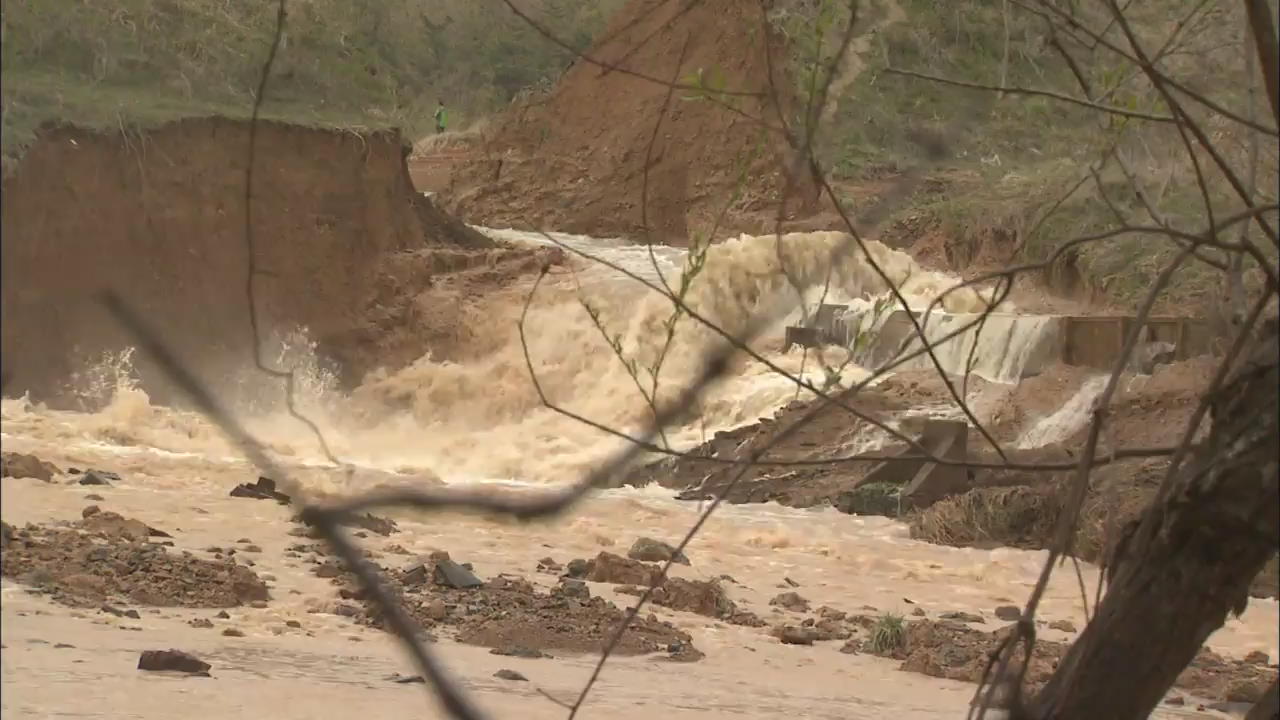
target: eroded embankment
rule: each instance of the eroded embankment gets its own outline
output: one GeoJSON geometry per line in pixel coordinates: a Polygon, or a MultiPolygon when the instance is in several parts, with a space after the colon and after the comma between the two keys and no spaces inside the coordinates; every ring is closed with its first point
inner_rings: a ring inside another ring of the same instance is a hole
{"type": "MultiPolygon", "coordinates": [[[[140,314],[180,359],[207,380],[225,380],[252,363],[253,341],[246,284],[250,269],[246,222],[247,123],[215,118],[181,120],[140,134],[96,133],[70,128],[47,129],[3,186],[3,362],[9,382],[5,394],[28,391],[35,397],[64,401],[66,382],[102,356],[136,344],[103,309],[99,294],[112,290],[140,314]]],[[[448,344],[466,338],[453,317],[432,316],[422,323],[422,312],[421,294],[441,291],[434,275],[483,270],[482,282],[493,282],[540,267],[552,253],[502,248],[435,209],[412,188],[399,135],[387,132],[363,135],[262,122],[257,137],[251,227],[259,328],[273,363],[281,338],[302,327],[326,359],[337,361],[344,376],[352,382],[378,366],[414,360],[430,348],[446,356],[458,350],[448,344]]],[[[145,356],[134,363],[144,386],[159,400],[173,399],[172,389],[145,356]]],[[[466,306],[454,296],[449,304],[466,306]]]]}
{"type": "MultiPolygon", "coordinates": [[[[547,228],[592,235],[637,235],[647,226],[661,241],[684,246],[691,231],[735,227],[721,215],[726,207],[744,212],[772,205],[780,196],[792,152],[779,127],[779,108],[788,119],[794,98],[781,69],[784,45],[755,4],[718,0],[692,4],[633,0],[611,18],[610,25],[587,54],[596,62],[580,60],[569,68],[548,96],[516,104],[501,118],[473,162],[455,169],[446,205],[469,221],[494,227],[547,228]],[[665,85],[673,81],[684,84],[674,92],[665,85]],[[690,87],[703,82],[706,93],[690,87]]],[[[797,198],[815,199],[816,193],[805,172],[799,173],[806,186],[797,198]]]]}
{"type": "MultiPolygon", "coordinates": [[[[907,448],[872,423],[884,422],[909,436],[917,436],[926,418],[961,418],[960,410],[935,372],[910,370],[862,391],[837,393],[836,402],[817,409],[797,432],[778,437],[814,409],[806,402],[793,403],[768,419],[717,435],[684,458],[665,459],[634,471],[628,481],[639,486],[653,482],[680,492],[683,499],[700,500],[723,494],[730,503],[776,502],[797,507],[833,506],[846,513],[904,517],[916,539],[952,546],[1043,548],[1050,545],[1072,473],[1017,469],[972,469],[962,492],[920,509],[898,498],[903,486],[877,482],[860,484],[876,466],[875,462],[817,462],[863,453],[889,454],[907,448]],[[725,461],[744,460],[765,449],[769,460],[744,469],[725,461]],[[864,416],[859,418],[845,408],[853,408],[864,416]]],[[[1086,441],[1089,411],[1106,377],[1088,368],[1057,365],[1041,375],[1010,386],[970,378],[967,403],[1013,463],[1071,465],[1086,441]]],[[[1111,406],[1108,437],[1100,441],[1099,450],[1172,446],[1178,443],[1213,373],[1214,358],[1204,356],[1156,368],[1150,376],[1125,376],[1111,406]]],[[[1168,467],[1167,457],[1124,459],[1096,469],[1074,544],[1076,556],[1088,561],[1102,561],[1122,528],[1152,501],[1168,467]]],[[[970,429],[966,454],[971,461],[994,465],[1002,461],[982,435],[970,429]]],[[[1272,561],[1253,584],[1252,593],[1259,597],[1276,597],[1276,561],[1272,561]]]]}

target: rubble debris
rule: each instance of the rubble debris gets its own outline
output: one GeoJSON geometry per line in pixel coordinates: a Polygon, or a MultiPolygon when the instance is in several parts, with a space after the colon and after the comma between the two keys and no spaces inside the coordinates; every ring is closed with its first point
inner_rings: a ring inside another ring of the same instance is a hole
{"type": "Polygon", "coordinates": [[[236,497],[265,500],[270,499],[286,505],[291,504],[291,497],[277,490],[275,481],[261,475],[254,484],[241,484],[235,487],[230,493],[230,497],[236,497]]]}

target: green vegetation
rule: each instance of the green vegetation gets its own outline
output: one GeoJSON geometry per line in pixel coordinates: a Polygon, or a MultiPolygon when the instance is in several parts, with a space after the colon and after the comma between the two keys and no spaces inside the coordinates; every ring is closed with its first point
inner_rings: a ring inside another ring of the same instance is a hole
{"type": "Polygon", "coordinates": [[[871,631],[868,641],[868,648],[873,654],[882,655],[890,654],[902,647],[905,643],[906,637],[906,624],[903,616],[887,612],[878,618],[871,631]]]}
{"type": "MultiPolygon", "coordinates": [[[[154,125],[182,117],[213,115],[247,117],[277,23],[277,2],[229,0],[7,0],[0,18],[2,45],[0,76],[4,88],[3,151],[7,164],[23,150],[43,123],[66,123],[94,129],[120,129],[154,125]]],[[[505,104],[521,89],[557,76],[568,63],[568,54],[541,36],[498,0],[384,0],[369,4],[334,0],[290,0],[284,35],[263,106],[263,116],[302,124],[349,128],[401,127],[411,135],[427,131],[437,97],[451,107],[451,128],[505,104]]],[[[538,0],[519,4],[549,29],[576,46],[584,48],[620,0],[538,0]]]]}
{"type": "MultiPolygon", "coordinates": [[[[928,0],[876,0],[864,3],[854,40],[864,70],[836,97],[837,107],[821,132],[821,158],[842,182],[858,184],[919,167],[931,170],[935,179],[901,206],[900,213],[926,218],[954,244],[973,246],[997,233],[1022,251],[1022,260],[1046,260],[1067,239],[1114,228],[1121,223],[1150,226],[1162,222],[1196,232],[1208,221],[1190,157],[1173,125],[1114,115],[1042,95],[994,92],[997,87],[1036,89],[1078,98],[1086,94],[1057,46],[1069,52],[1095,99],[1134,114],[1168,115],[1160,96],[1133,63],[1103,49],[1087,49],[1018,4],[999,0],[960,0],[943,8],[928,0]],[[894,69],[986,87],[962,87],[900,73],[894,69]],[[938,139],[947,151],[939,162],[921,138],[938,139]],[[1128,173],[1144,188],[1153,211],[1133,192],[1128,173]]],[[[1243,17],[1238,4],[1219,0],[1194,4],[1162,0],[1126,5],[1136,33],[1151,54],[1168,45],[1159,67],[1243,117],[1248,114],[1243,17]]],[[[1162,235],[1129,234],[1062,253],[1056,271],[1069,269],[1092,290],[1120,305],[1134,305],[1180,249],[1162,235]]],[[[847,17],[842,0],[793,4],[775,13],[776,23],[793,41],[794,76],[831,57],[847,17]]],[[[1219,149],[1241,176],[1246,174],[1249,132],[1192,102],[1193,113],[1212,134],[1219,149]]],[[[1202,262],[1190,261],[1176,275],[1168,303],[1200,302],[1220,292],[1221,273],[1202,262]]],[[[1105,14],[1105,3],[1078,4],[1083,19],[1121,47],[1129,47],[1123,33],[1105,14]]],[[[1273,202],[1277,173],[1275,138],[1262,138],[1258,186],[1273,202]]],[[[1235,213],[1241,205],[1217,172],[1208,173],[1216,215],[1235,213]]],[[[1267,126],[1265,102],[1259,99],[1260,117],[1267,126]]]]}

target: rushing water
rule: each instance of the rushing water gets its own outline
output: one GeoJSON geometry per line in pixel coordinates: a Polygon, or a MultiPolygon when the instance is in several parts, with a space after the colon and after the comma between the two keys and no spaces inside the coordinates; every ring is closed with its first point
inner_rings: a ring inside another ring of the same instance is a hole
{"type": "MultiPolygon", "coordinates": [[[[129,380],[127,363],[114,367],[114,399],[97,413],[56,412],[14,398],[3,401],[4,449],[31,452],[66,467],[102,467],[120,472],[123,481],[105,489],[6,480],[0,487],[5,521],[15,523],[77,519],[90,491],[103,495],[101,506],[173,532],[178,548],[196,550],[248,537],[263,549],[254,570],[274,577],[269,608],[235,610],[232,621],[248,635],[234,639],[186,625],[214,611],[165,609],[131,620],[53,606],[6,582],[3,591],[3,717],[8,718],[242,718],[316,718],[440,716],[419,686],[388,683],[387,674],[413,671],[393,639],[318,610],[333,599],[333,587],[283,552],[293,539],[284,507],[228,498],[227,490],[253,473],[212,425],[199,416],[153,405],[129,380]],[[214,664],[214,679],[156,677],[134,670],[139,650],[172,647],[190,650],[214,664]]],[[[315,377],[302,401],[342,460],[366,467],[366,475],[328,472],[313,437],[281,413],[261,413],[243,419],[311,493],[357,490],[380,470],[412,472],[449,482],[541,486],[571,481],[620,446],[616,440],[541,406],[529,387],[526,362],[514,328],[502,328],[511,335],[494,354],[463,365],[423,359],[403,371],[374,377],[347,397],[315,377]]],[[[769,620],[776,617],[768,603],[785,576],[813,603],[851,611],[983,612],[1026,598],[1045,556],[1038,552],[947,548],[909,540],[904,525],[884,518],[753,505],[723,507],[688,547],[692,565],[676,572],[690,577],[733,576],[732,599],[769,620]]],[[[631,718],[672,717],[953,718],[966,711],[974,686],[900,672],[890,660],[838,653],[838,644],[786,647],[759,631],[654,607],[656,614],[689,631],[707,658],[687,666],[633,658],[613,661],[584,711],[584,717],[631,718]]],[[[597,330],[583,303],[617,336],[616,347],[641,366],[660,355],[670,304],[594,263],[582,263],[575,274],[561,277],[529,314],[528,349],[550,399],[598,421],[634,431],[649,416],[634,379],[597,330]]],[[[486,577],[512,571],[544,585],[551,581],[532,569],[547,554],[561,561],[624,549],[640,534],[678,541],[700,510],[655,488],[595,492],[569,516],[552,523],[514,524],[463,515],[403,518],[393,541],[418,554],[444,548],[486,577]]],[[[775,322],[755,346],[764,358],[799,373],[799,356],[779,353],[777,329],[796,313],[795,293],[778,276],[780,254],[794,276],[822,285],[829,274],[821,259],[841,240],[834,232],[788,236],[780,250],[772,238],[740,238],[712,248],[706,270],[687,298],[693,308],[735,332],[762,315],[775,322]]],[[[434,646],[463,684],[497,717],[560,718],[565,711],[538,693],[571,699],[591,671],[592,659],[519,660],[444,640],[434,646]],[[491,677],[498,668],[518,669],[531,683],[511,683],[491,677]]],[[[703,398],[698,419],[669,430],[673,443],[688,446],[714,430],[753,421],[795,397],[794,384],[749,359],[703,398]]],[[[677,282],[685,253],[568,236],[556,238],[654,281],[677,282]]],[[[1216,650],[1237,656],[1256,649],[1276,655],[1276,603],[1255,600],[1241,619],[1231,621],[1209,641],[1216,650]]],[[[673,389],[689,378],[717,337],[692,323],[679,325],[659,376],[673,389]]],[[[928,302],[949,279],[923,272],[905,256],[879,247],[880,262],[912,297],[928,302]]],[[[1084,623],[1078,580],[1070,572],[1057,576],[1042,604],[1042,617],[1084,623]]],[[[854,261],[833,269],[829,295],[862,300],[883,289],[865,267],[854,261]]],[[[954,297],[950,310],[973,312],[981,297],[954,297]]],[[[625,606],[634,599],[594,585],[592,591],[625,606]]],[[[1085,585],[1095,587],[1098,572],[1084,568],[1085,585]]],[[[547,241],[497,230],[511,240],[547,241]]],[[[366,540],[376,550],[389,541],[366,540]]]]}

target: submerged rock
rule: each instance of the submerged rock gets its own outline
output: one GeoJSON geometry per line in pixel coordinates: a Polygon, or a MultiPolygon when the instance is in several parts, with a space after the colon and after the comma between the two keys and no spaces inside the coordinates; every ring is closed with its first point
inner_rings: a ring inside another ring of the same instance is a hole
{"type": "Polygon", "coordinates": [[[807,612],[810,607],[809,601],[795,592],[785,592],[777,595],[770,600],[770,605],[784,608],[796,612],[807,612]]]}
{"type": "Polygon", "coordinates": [[[664,562],[673,561],[680,564],[689,565],[690,561],[685,555],[669,544],[649,537],[641,537],[636,540],[628,551],[627,557],[634,560],[649,562],[664,562]]]}
{"type": "Polygon", "coordinates": [[[122,479],[117,473],[101,470],[91,469],[84,472],[77,482],[81,485],[92,486],[96,485],[105,486],[110,486],[114,482],[118,482],[122,479]]]}

